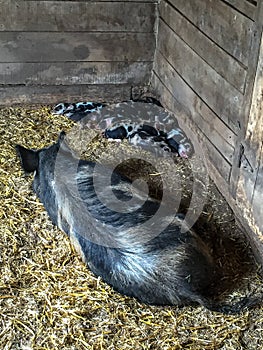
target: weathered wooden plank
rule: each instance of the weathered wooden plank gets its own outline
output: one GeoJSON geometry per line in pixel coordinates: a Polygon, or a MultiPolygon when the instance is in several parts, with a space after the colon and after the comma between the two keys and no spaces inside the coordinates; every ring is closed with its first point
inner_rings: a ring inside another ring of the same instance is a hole
{"type": "MultiPolygon", "coordinates": [[[[101,2],[105,3],[112,2],[111,0],[76,0],[57,0],[55,1],[62,2],[67,1],[73,3],[86,2],[84,1],[93,2],[101,2]]],[[[142,3],[140,2],[149,3],[158,3],[158,0],[127,0],[127,2],[136,3],[142,3]]],[[[54,2],[54,0],[39,0],[41,1],[54,2]]],[[[124,2],[124,0],[114,0],[114,2],[124,2]]],[[[21,0],[23,1],[32,2],[37,0],[21,0]]],[[[3,1],[5,0],[0,0],[3,1]]]]}
{"type": "Polygon", "coordinates": [[[263,207],[262,203],[263,193],[263,113],[263,102],[262,98],[263,94],[263,35],[261,32],[261,41],[260,52],[254,84],[252,99],[245,139],[243,141],[244,149],[244,153],[240,163],[240,170],[237,183],[236,196],[236,200],[244,218],[253,231],[253,236],[252,236],[259,246],[261,241],[261,256],[263,259],[263,207]]]}
{"type": "MultiPolygon", "coordinates": [[[[252,244],[255,250],[256,255],[261,263],[263,263],[263,207],[262,203],[263,183],[263,145],[259,149],[259,153],[261,153],[258,166],[252,174],[249,170],[249,163],[246,167],[244,163],[241,166],[237,189],[236,194],[236,206],[240,214],[240,219],[243,225],[246,225],[248,234],[252,244]]],[[[263,138],[263,132],[262,134],[262,140],[263,138]]],[[[263,131],[263,127],[261,130],[263,131]]]]}
{"type": "Polygon", "coordinates": [[[241,107],[243,100],[243,96],[239,91],[234,88],[220,75],[198,55],[162,21],[160,21],[159,32],[158,48],[163,55],[176,70],[191,87],[196,93],[234,132],[238,132],[242,113],[241,107]]]}
{"type": "Polygon", "coordinates": [[[205,135],[199,128],[194,122],[193,124],[191,117],[187,117],[187,110],[181,110],[180,102],[166,86],[158,76],[154,73],[152,83],[162,103],[170,110],[174,112],[179,114],[178,119],[179,124],[184,130],[184,123],[187,123],[188,129],[189,127],[196,136],[194,139],[201,143],[201,147],[207,159],[217,169],[217,173],[223,178],[226,183],[230,180],[229,179],[231,168],[230,164],[226,160],[205,135]]]}
{"type": "Polygon", "coordinates": [[[122,84],[120,83],[144,84],[148,82],[150,78],[152,66],[152,62],[76,62],[61,62],[57,63],[0,63],[0,84],[17,85],[15,84],[38,85],[58,85],[91,84],[122,84]]]}
{"type": "Polygon", "coordinates": [[[9,86],[4,87],[0,86],[0,105],[7,106],[18,104],[54,104],[63,101],[73,101],[88,100],[106,102],[122,101],[130,98],[131,86],[130,84],[109,84],[105,85],[93,85],[47,86],[9,86]]]}
{"type": "MultiPolygon", "coordinates": [[[[257,225],[259,233],[259,237],[262,241],[263,242],[263,194],[263,146],[262,144],[261,150],[261,154],[260,163],[258,169],[255,186],[253,196],[252,206],[252,210],[254,215],[255,223],[255,225],[257,225]]],[[[263,255],[263,251],[262,249],[262,253],[263,255]]]]}
{"type": "Polygon", "coordinates": [[[246,66],[248,66],[250,44],[253,37],[253,21],[243,15],[221,1],[201,0],[190,1],[180,0],[170,0],[173,6],[177,9],[190,21],[216,43],[246,66]]]}
{"type": "MultiPolygon", "coordinates": [[[[233,160],[233,154],[234,148],[236,144],[237,137],[233,131],[224,123],[222,121],[199,97],[196,101],[196,110],[202,117],[206,123],[206,129],[205,128],[202,130],[206,130],[206,134],[209,137],[211,131],[210,127],[220,135],[222,139],[218,145],[216,145],[221,151],[228,160],[231,164],[233,160]],[[228,143],[232,147],[230,148],[228,147],[228,143]],[[228,149],[228,151],[223,151],[221,150],[228,149]]],[[[197,124],[200,122],[196,119],[197,124]]]]}
{"type": "Polygon", "coordinates": [[[246,0],[223,0],[226,2],[230,4],[239,11],[243,14],[250,18],[254,20],[256,11],[256,6],[248,1],[246,0]]]}
{"type": "MultiPolygon", "coordinates": [[[[228,203],[231,207],[233,211],[237,218],[239,224],[243,230],[244,230],[248,237],[252,246],[254,254],[260,263],[263,264],[263,236],[260,234],[255,234],[254,226],[249,225],[246,217],[231,195],[229,189],[229,185],[224,176],[221,176],[219,169],[215,166],[215,162],[213,160],[213,154],[210,153],[211,149],[204,142],[204,148],[208,147],[206,153],[208,156],[206,160],[207,170],[212,179],[213,180],[223,196],[225,197],[228,203]]],[[[162,83],[156,75],[154,74],[152,83],[156,90],[158,97],[165,107],[169,110],[179,113],[180,117],[178,120],[183,124],[187,124],[188,128],[193,127],[192,119],[186,113],[182,112],[181,107],[173,96],[168,90],[162,83]]],[[[200,132],[198,128],[194,127],[192,130],[196,133],[198,138],[203,142],[204,135],[200,132]]],[[[259,203],[262,203],[262,193],[259,192],[259,203]]],[[[263,206],[261,206],[262,211],[263,206]]],[[[218,161],[220,162],[220,158],[218,161]]],[[[261,224],[262,226],[262,219],[261,224]]]]}
{"type": "Polygon", "coordinates": [[[247,160],[248,165],[241,162],[240,167],[240,174],[238,184],[237,199],[239,193],[246,193],[245,201],[241,197],[241,204],[244,206],[249,205],[250,207],[253,197],[254,189],[258,174],[258,168],[260,163],[263,141],[263,102],[262,98],[263,94],[263,36],[262,34],[261,47],[254,86],[251,105],[245,138],[242,142],[244,149],[243,159],[247,160]]]}
{"type": "Polygon", "coordinates": [[[71,31],[93,31],[142,32],[153,32],[155,19],[155,4],[150,2],[146,3],[142,2],[136,5],[132,2],[114,2],[70,1],[26,1],[0,0],[0,6],[1,10],[0,15],[0,31],[62,31],[66,32],[71,31]]]}
{"type": "MultiPolygon", "coordinates": [[[[172,91],[175,98],[188,109],[192,116],[200,115],[206,121],[208,125],[207,127],[213,127],[222,138],[222,143],[228,144],[233,148],[236,143],[236,136],[230,128],[215,114],[213,112],[202,100],[178,74],[160,52],[157,52],[154,67],[155,72],[162,78],[163,83],[165,83],[169,90],[172,91]]],[[[210,133],[210,128],[203,132],[209,137],[210,133]]],[[[196,125],[199,125],[198,120],[197,121],[196,125]]],[[[232,150],[228,153],[231,154],[232,150]]]]}
{"type": "Polygon", "coordinates": [[[157,52],[155,67],[155,71],[164,85],[166,86],[168,90],[172,92],[177,101],[188,109],[193,120],[201,131],[203,132],[210,141],[219,151],[228,162],[231,164],[234,150],[235,135],[203,102],[185,82],[181,78],[166,60],[157,52]]]}
{"type": "Polygon", "coordinates": [[[2,32],[0,35],[0,62],[6,63],[9,62],[48,62],[81,61],[152,61],[155,48],[155,40],[154,33],[78,33],[60,33],[56,32],[52,33],[40,32],[2,32]]]}
{"type": "Polygon", "coordinates": [[[164,22],[168,24],[182,40],[183,40],[204,60],[218,73],[227,81],[243,94],[246,76],[246,68],[217,45],[204,34],[200,31],[190,22],[170,5],[166,2],[162,1],[159,7],[160,16],[164,22]]]}
{"type": "MultiPolygon", "coordinates": [[[[258,81],[259,78],[254,78],[260,76],[260,72],[262,69],[263,61],[263,38],[262,40],[263,33],[262,29],[263,7],[263,1],[257,3],[257,11],[255,19],[255,33],[249,53],[250,57],[250,63],[248,68],[247,79],[245,87],[245,93],[242,107],[243,113],[241,121],[241,126],[238,139],[238,146],[235,151],[230,184],[230,190],[234,198],[236,195],[236,191],[238,184],[240,172],[240,161],[242,146],[244,146],[244,157],[247,157],[253,168],[255,171],[258,157],[258,151],[257,147],[258,143],[254,141],[260,129],[258,124],[253,128],[253,124],[258,123],[261,119],[256,116],[258,107],[255,105],[255,101],[262,101],[262,95],[259,94],[257,98],[256,96],[257,92],[263,84],[262,80],[258,81]],[[255,91],[255,86],[257,87],[255,91]]],[[[250,180],[248,183],[253,184],[255,183],[251,179],[251,174],[249,175],[250,180]]],[[[252,189],[250,192],[253,193],[252,189]]]]}

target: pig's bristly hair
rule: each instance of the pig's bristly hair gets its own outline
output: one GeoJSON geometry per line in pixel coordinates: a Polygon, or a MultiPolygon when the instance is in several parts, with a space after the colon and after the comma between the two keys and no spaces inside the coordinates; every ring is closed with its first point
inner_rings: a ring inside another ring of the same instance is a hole
{"type": "MultiPolygon", "coordinates": [[[[122,293],[136,298],[144,303],[162,305],[179,305],[200,304],[212,310],[230,314],[241,312],[244,308],[255,306],[262,302],[262,298],[244,298],[234,305],[220,304],[206,297],[208,291],[218,277],[216,267],[205,243],[190,229],[186,232],[181,230],[183,219],[182,215],[175,216],[158,235],[152,235],[152,227],[143,226],[143,231],[139,225],[151,216],[158,207],[158,202],[148,197],[146,202],[149,207],[136,208],[125,214],[113,210],[104,205],[103,201],[108,195],[109,187],[118,191],[119,198],[127,196],[127,189],[130,185],[129,180],[114,171],[115,183],[100,187],[101,196],[98,200],[94,186],[93,179],[95,163],[83,160],[76,164],[78,160],[65,141],[65,134],[62,132],[57,143],[39,151],[28,150],[21,146],[16,146],[23,167],[27,172],[36,170],[33,185],[35,191],[45,206],[48,213],[54,223],[69,235],[77,250],[89,267],[96,275],[100,276],[116,290],[122,293]],[[76,185],[77,192],[73,189],[76,185]],[[85,213],[88,209],[87,218],[85,213]]],[[[132,195],[140,197],[141,193],[135,191],[132,195]]],[[[168,215],[159,219],[164,221],[169,219],[168,215]]]]}
{"type": "Polygon", "coordinates": [[[20,145],[16,145],[16,151],[20,159],[23,170],[27,173],[30,173],[35,171],[38,167],[38,151],[29,149],[27,149],[24,147],[20,145]]]}

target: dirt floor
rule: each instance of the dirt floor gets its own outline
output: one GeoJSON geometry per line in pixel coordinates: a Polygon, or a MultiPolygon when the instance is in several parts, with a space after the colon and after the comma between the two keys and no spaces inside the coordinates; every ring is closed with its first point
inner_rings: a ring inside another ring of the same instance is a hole
{"type": "MultiPolygon", "coordinates": [[[[178,349],[234,349],[258,350],[263,346],[263,306],[235,316],[229,316],[209,311],[201,307],[157,307],[140,304],[136,300],[120,295],[98,278],[91,274],[74,251],[66,235],[52,225],[42,205],[31,190],[32,176],[24,176],[13,147],[18,143],[30,148],[41,148],[55,141],[61,130],[70,131],[74,124],[64,117],[50,115],[50,107],[38,107],[30,107],[4,108],[0,109],[0,185],[1,190],[0,225],[0,349],[39,349],[101,349],[109,350],[118,349],[151,349],[155,350],[178,349]]],[[[224,277],[219,284],[218,293],[221,299],[232,302],[245,295],[262,292],[262,278],[243,234],[236,225],[232,212],[211,181],[207,188],[199,187],[205,196],[205,203],[195,229],[207,243],[223,273],[224,277]]],[[[188,160],[160,159],[162,171],[168,175],[165,180],[171,192],[171,202],[180,191],[181,199],[180,210],[187,212],[187,208],[190,204],[193,180],[188,160]],[[178,189],[178,175],[180,180],[180,189],[178,189]]],[[[161,194],[160,176],[146,165],[131,161],[119,167],[120,171],[124,172],[134,179],[138,172],[138,165],[141,169],[141,175],[150,181],[152,194],[157,197],[161,194]]],[[[87,149],[87,157],[97,160],[104,150],[114,155],[123,148],[129,151],[130,147],[127,143],[117,144],[110,144],[98,134],[94,134],[94,142],[87,149]]]]}

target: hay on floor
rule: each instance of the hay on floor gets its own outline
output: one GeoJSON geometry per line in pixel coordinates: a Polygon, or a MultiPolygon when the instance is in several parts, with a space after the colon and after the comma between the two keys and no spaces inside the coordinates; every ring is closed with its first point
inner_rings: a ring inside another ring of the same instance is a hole
{"type": "MultiPolygon", "coordinates": [[[[115,292],[107,285],[90,273],[73,250],[67,237],[51,224],[43,207],[31,190],[32,176],[24,177],[13,146],[18,143],[31,148],[41,148],[55,141],[59,132],[71,130],[73,123],[61,116],[51,116],[49,107],[32,107],[2,108],[0,112],[0,184],[1,188],[0,225],[0,349],[97,349],[154,349],[158,350],[175,349],[250,349],[261,349],[263,342],[263,306],[237,316],[227,316],[209,311],[201,307],[157,307],[144,305],[131,298],[125,297],[115,292]]],[[[226,271],[227,286],[230,293],[229,302],[250,292],[262,292],[262,280],[253,267],[253,261],[241,231],[236,226],[231,211],[212,183],[208,190],[207,204],[204,208],[201,219],[196,228],[216,253],[218,261],[226,271]],[[240,281],[248,283],[240,283],[240,288],[234,289],[240,281]],[[218,242],[215,246],[211,239],[218,242]]],[[[130,147],[126,145],[110,145],[95,134],[95,140],[88,151],[88,156],[92,159],[98,159],[105,146],[112,150],[116,147],[130,147]]],[[[189,185],[186,167],[181,167],[180,161],[175,164],[176,169],[182,169],[185,186],[182,197],[188,198],[187,189],[189,185]]],[[[133,178],[133,164],[129,163],[125,167],[133,178]]],[[[164,161],[163,171],[172,171],[168,163],[164,161]]],[[[158,175],[157,180],[153,180],[158,196],[158,175]]],[[[171,181],[172,190],[175,184],[171,181]]]]}

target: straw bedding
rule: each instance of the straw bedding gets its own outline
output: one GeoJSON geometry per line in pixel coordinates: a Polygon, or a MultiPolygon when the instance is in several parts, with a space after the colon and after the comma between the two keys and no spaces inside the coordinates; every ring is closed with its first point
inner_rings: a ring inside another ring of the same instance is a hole
{"type": "MultiPolygon", "coordinates": [[[[74,124],[62,116],[51,116],[49,107],[26,106],[28,107],[2,108],[0,112],[0,160],[1,164],[0,175],[1,197],[0,214],[1,220],[0,253],[0,349],[113,349],[195,349],[260,349],[263,343],[263,306],[237,316],[227,316],[209,311],[201,307],[157,307],[140,304],[136,300],[122,296],[114,291],[102,281],[91,274],[74,251],[67,237],[51,224],[43,207],[31,190],[32,176],[24,177],[14,150],[14,145],[18,143],[31,148],[41,148],[55,141],[60,130],[69,131],[74,124]]],[[[241,231],[236,226],[231,211],[211,182],[207,192],[207,202],[196,228],[214,252],[219,263],[225,271],[226,278],[222,283],[225,289],[224,297],[230,301],[249,293],[262,292],[262,281],[241,231]]],[[[179,172],[183,181],[183,197],[187,203],[190,177],[186,166],[179,160],[173,165],[162,159],[164,171],[172,171],[169,181],[175,197],[176,190],[172,174],[179,172]]],[[[92,159],[97,159],[101,151],[105,149],[116,155],[116,147],[130,147],[125,142],[121,145],[110,144],[97,135],[87,150],[87,156],[92,159]]],[[[131,177],[136,173],[138,166],[131,163],[125,165],[121,171],[128,170],[131,177]]],[[[158,176],[152,176],[153,186],[158,197],[158,176]]]]}

